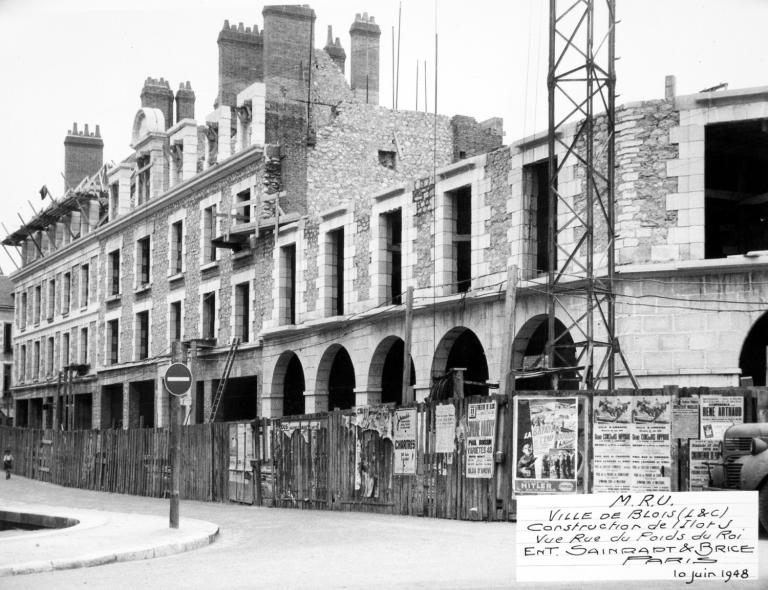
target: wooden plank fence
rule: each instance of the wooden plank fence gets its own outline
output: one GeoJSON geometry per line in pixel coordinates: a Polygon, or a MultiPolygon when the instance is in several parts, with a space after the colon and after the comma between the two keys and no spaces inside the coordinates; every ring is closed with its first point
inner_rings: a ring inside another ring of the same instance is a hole
{"type": "MultiPolygon", "coordinates": [[[[606,392],[572,391],[531,391],[500,395],[468,397],[441,402],[455,405],[456,431],[453,453],[437,453],[435,401],[410,405],[415,412],[415,474],[395,474],[395,445],[387,428],[359,427],[355,410],[255,420],[252,424],[216,423],[182,427],[180,498],[208,501],[232,501],[287,508],[356,511],[467,520],[507,520],[515,518],[513,413],[515,396],[578,398],[578,445],[584,453],[577,483],[579,491],[591,491],[592,423],[593,397],[606,392]],[[486,402],[496,400],[495,460],[491,478],[467,478],[467,433],[469,404],[486,402]]],[[[56,484],[85,489],[159,497],[169,496],[168,429],[141,429],[68,432],[0,427],[0,447],[13,450],[16,474],[56,484]]],[[[703,395],[743,396],[746,423],[768,415],[768,397],[766,388],[735,388],[719,389],[670,387],[663,390],[620,391],[622,395],[670,395],[672,400],[703,395]]],[[[675,438],[673,427],[670,449],[672,491],[687,489],[687,439],[675,438]]]]}
{"type": "MultiPolygon", "coordinates": [[[[57,431],[0,427],[0,447],[11,449],[15,459],[14,471],[19,475],[68,487],[155,497],[168,497],[170,488],[169,439],[168,429],[143,429],[88,431],[57,431]]],[[[228,423],[216,423],[182,427],[181,436],[181,463],[180,498],[208,501],[226,501],[228,488],[228,464],[229,454],[228,423]]]]}
{"type": "MultiPolygon", "coordinates": [[[[578,445],[584,452],[583,465],[577,480],[577,491],[591,491],[592,423],[593,397],[606,392],[576,391],[529,391],[500,396],[476,396],[440,403],[454,403],[458,432],[466,430],[469,404],[497,400],[495,448],[498,459],[491,478],[468,478],[466,436],[457,436],[453,453],[436,453],[436,402],[413,404],[417,414],[416,471],[415,475],[394,475],[394,443],[376,431],[356,427],[354,411],[265,419],[256,423],[256,455],[261,487],[255,494],[267,506],[372,512],[467,520],[507,520],[515,517],[513,417],[515,396],[536,397],[576,397],[578,414],[578,445]],[[368,485],[359,480],[368,477],[368,485]]],[[[624,395],[670,395],[672,399],[702,395],[740,396],[744,398],[744,420],[756,421],[759,408],[766,404],[765,390],[754,388],[666,388],[662,390],[620,391],[624,395]]],[[[679,458],[687,451],[688,440],[674,439],[674,430],[670,446],[672,492],[684,488],[686,463],[679,458]]]]}

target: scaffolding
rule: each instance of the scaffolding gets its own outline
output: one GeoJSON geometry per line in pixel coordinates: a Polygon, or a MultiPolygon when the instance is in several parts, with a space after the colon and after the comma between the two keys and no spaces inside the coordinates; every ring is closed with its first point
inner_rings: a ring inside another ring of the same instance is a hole
{"type": "Polygon", "coordinates": [[[579,373],[579,388],[594,389],[602,385],[612,391],[615,387],[616,359],[618,355],[634,387],[638,386],[616,338],[614,280],[615,251],[614,186],[615,162],[615,0],[550,0],[549,31],[548,92],[549,219],[548,234],[548,334],[545,352],[546,371],[552,376],[552,387],[557,390],[559,378],[567,371],[579,373]],[[559,314],[570,322],[564,331],[556,333],[556,318],[559,314]],[[583,171],[583,178],[575,173],[560,185],[566,171],[583,171]],[[572,344],[563,338],[570,333],[576,336],[572,344]],[[565,350],[575,351],[575,363],[565,350]],[[605,111],[598,119],[595,115],[596,108],[605,111]],[[595,258],[604,254],[604,261],[595,258]]]}

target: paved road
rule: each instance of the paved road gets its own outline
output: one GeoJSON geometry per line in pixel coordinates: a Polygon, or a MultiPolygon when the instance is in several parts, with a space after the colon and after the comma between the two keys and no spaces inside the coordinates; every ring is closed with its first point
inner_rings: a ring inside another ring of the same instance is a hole
{"type": "MultiPolygon", "coordinates": [[[[582,588],[591,590],[616,589],[617,582],[583,583],[568,579],[559,584],[518,584],[514,582],[515,525],[510,523],[476,523],[367,514],[273,509],[234,505],[181,502],[182,516],[210,521],[220,525],[221,534],[214,544],[191,552],[160,558],[0,579],[2,590],[50,588],[104,588],[117,589],[232,588],[493,588],[546,589],[582,588]]],[[[27,502],[133,513],[164,515],[168,513],[168,501],[77,490],[16,478],[10,482],[0,481],[0,500],[11,497],[27,502]]],[[[678,581],[662,582],[621,582],[622,590],[644,590],[648,588],[723,588],[723,581],[700,582],[687,586],[678,581]]],[[[755,590],[767,588],[766,579],[727,584],[726,588],[755,590]]],[[[768,540],[761,540],[761,572],[768,579],[768,540]]]]}

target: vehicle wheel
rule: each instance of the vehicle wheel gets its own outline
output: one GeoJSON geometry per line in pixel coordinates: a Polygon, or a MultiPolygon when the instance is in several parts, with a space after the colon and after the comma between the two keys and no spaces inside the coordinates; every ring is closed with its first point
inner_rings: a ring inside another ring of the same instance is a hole
{"type": "Polygon", "coordinates": [[[764,534],[768,536],[768,478],[762,482],[759,491],[759,520],[763,528],[764,534]]]}

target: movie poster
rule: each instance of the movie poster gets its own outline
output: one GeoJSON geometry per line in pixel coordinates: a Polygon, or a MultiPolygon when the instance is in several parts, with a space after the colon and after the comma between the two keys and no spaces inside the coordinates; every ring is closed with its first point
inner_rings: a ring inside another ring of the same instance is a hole
{"type": "Polygon", "coordinates": [[[416,473],[416,408],[406,409],[396,410],[393,415],[394,461],[394,475],[412,475],[416,473]]]}
{"type": "Polygon", "coordinates": [[[466,439],[466,478],[492,478],[494,470],[494,452],[497,402],[495,401],[468,404],[466,439]]]}
{"type": "Polygon", "coordinates": [[[516,493],[542,493],[575,492],[578,467],[577,440],[578,410],[576,398],[515,398],[515,450],[514,463],[515,467],[514,488],[516,493]]]}
{"type": "Polygon", "coordinates": [[[593,397],[593,492],[666,491],[671,490],[671,397],[662,395],[646,395],[640,396],[613,395],[593,397]]]}

